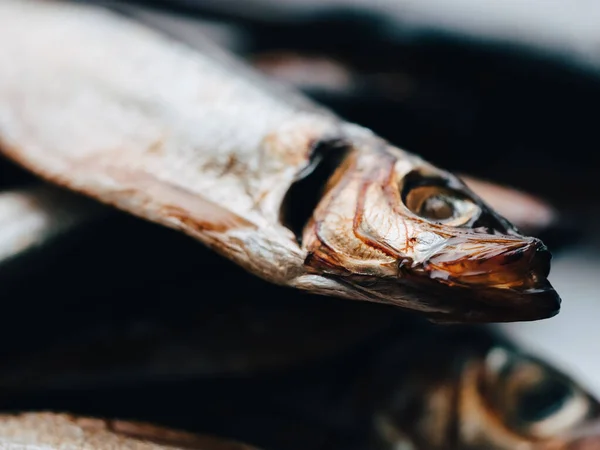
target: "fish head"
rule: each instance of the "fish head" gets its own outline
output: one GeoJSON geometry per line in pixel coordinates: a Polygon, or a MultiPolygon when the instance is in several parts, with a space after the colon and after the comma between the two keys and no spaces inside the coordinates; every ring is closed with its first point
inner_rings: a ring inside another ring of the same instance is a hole
{"type": "Polygon", "coordinates": [[[393,304],[418,311],[437,322],[491,322],[537,320],[554,316],[560,309],[560,299],[548,280],[551,254],[538,238],[524,236],[507,220],[498,214],[479,197],[458,177],[396,148],[382,144],[378,151],[373,151],[372,145],[352,148],[327,182],[320,201],[304,229],[302,242],[307,254],[305,265],[315,272],[338,278],[349,296],[393,304]]]}
{"type": "Polygon", "coordinates": [[[376,409],[374,420],[375,441],[380,450],[407,448],[430,450],[457,448],[465,450],[525,450],[595,448],[599,447],[577,447],[576,445],[600,444],[600,426],[585,434],[579,431],[599,422],[599,403],[572,379],[539,359],[503,344],[494,344],[485,351],[446,348],[445,354],[435,349],[436,345],[408,364],[407,375],[398,378],[395,386],[379,397],[384,399],[376,409]]]}

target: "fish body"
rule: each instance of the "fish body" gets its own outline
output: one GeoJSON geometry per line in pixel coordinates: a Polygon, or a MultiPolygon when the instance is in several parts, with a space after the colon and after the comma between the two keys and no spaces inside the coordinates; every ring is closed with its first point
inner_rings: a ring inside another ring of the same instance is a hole
{"type": "Polygon", "coordinates": [[[460,179],[381,139],[366,128],[346,122],[298,94],[271,83],[208,42],[196,42],[195,49],[103,9],[50,1],[7,0],[0,5],[0,58],[14,62],[0,68],[0,143],[4,154],[44,178],[141,217],[188,234],[258,276],[278,284],[321,294],[393,304],[418,311],[437,321],[508,321],[546,318],[558,313],[560,299],[547,281],[550,255],[541,241],[524,236],[480,200],[460,179]],[[298,185],[303,187],[299,195],[291,194],[298,185]]]}
{"type": "Polygon", "coordinates": [[[198,436],[181,431],[167,429],[143,423],[75,416],[66,414],[40,413],[25,413],[16,415],[0,415],[0,440],[5,449],[76,449],[113,450],[134,448],[140,450],[187,449],[210,450],[252,450],[253,447],[208,436],[198,436]]]}

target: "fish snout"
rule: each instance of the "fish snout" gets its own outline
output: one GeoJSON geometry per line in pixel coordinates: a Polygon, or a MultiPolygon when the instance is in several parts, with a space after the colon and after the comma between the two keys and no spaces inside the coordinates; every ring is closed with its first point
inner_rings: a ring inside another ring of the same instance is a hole
{"type": "Polygon", "coordinates": [[[536,290],[545,287],[550,270],[551,254],[543,243],[539,239],[531,238],[526,240],[506,239],[486,239],[450,240],[442,252],[432,256],[425,264],[425,268],[433,278],[444,280],[449,284],[461,285],[467,287],[481,287],[501,289],[536,290]]]}
{"type": "Polygon", "coordinates": [[[474,321],[487,321],[489,317],[498,317],[501,321],[528,320],[538,320],[552,317],[558,313],[562,301],[548,280],[552,255],[539,239],[533,238],[514,239],[510,237],[487,236],[485,237],[470,237],[466,239],[451,238],[441,252],[431,256],[423,265],[424,270],[432,280],[455,289],[463,291],[471,300],[471,314],[474,321]]]}

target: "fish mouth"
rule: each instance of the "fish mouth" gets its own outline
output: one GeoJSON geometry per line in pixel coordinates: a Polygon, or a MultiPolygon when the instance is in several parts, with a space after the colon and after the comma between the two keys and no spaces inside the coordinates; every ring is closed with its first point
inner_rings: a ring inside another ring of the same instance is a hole
{"type": "Polygon", "coordinates": [[[561,299],[549,283],[547,287],[533,292],[508,292],[493,290],[455,290],[450,294],[454,302],[454,308],[449,312],[427,314],[427,318],[434,323],[443,324],[468,323],[494,323],[536,321],[552,318],[560,312],[561,299]]]}
{"type": "Polygon", "coordinates": [[[341,277],[336,280],[342,282],[348,292],[360,292],[363,300],[384,303],[410,310],[437,324],[473,324],[534,321],[551,318],[560,312],[561,299],[548,281],[543,287],[521,291],[513,289],[479,288],[441,284],[434,279],[416,276],[401,279],[373,280],[360,277],[341,277]]]}
{"type": "Polygon", "coordinates": [[[467,240],[459,239],[450,240],[441,253],[433,255],[423,264],[423,268],[430,278],[436,279],[445,284],[476,288],[488,288],[524,291],[535,291],[545,288],[550,270],[551,255],[546,246],[538,239],[491,238],[483,241],[476,239],[467,240]]]}
{"type": "MultiPolygon", "coordinates": [[[[457,307],[449,314],[435,315],[431,319],[437,322],[451,322],[455,320],[453,316],[460,316],[460,322],[500,322],[531,321],[545,319],[555,316],[560,311],[561,299],[548,280],[552,255],[539,239],[532,238],[526,239],[498,238],[493,237],[483,243],[478,240],[451,242],[442,254],[433,256],[422,265],[422,276],[438,284],[440,291],[446,290],[448,297],[457,307]]],[[[415,286],[425,289],[427,284],[415,280],[415,286]]]]}
{"type": "Polygon", "coordinates": [[[450,242],[454,249],[448,246],[422,264],[414,265],[401,265],[398,277],[375,278],[358,275],[337,277],[338,282],[343,282],[349,292],[361,294],[364,299],[393,305],[417,312],[435,323],[489,323],[535,321],[551,318],[560,312],[561,299],[548,280],[551,256],[547,249],[537,238],[524,239],[498,238],[492,243],[473,240],[469,242],[450,242]]]}

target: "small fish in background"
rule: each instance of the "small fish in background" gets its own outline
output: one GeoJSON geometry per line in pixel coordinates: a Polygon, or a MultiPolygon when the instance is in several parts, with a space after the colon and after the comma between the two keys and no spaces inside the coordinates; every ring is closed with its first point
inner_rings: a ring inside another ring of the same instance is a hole
{"type": "Polygon", "coordinates": [[[582,387],[564,373],[536,357],[521,351],[501,336],[480,330],[468,331],[463,330],[452,332],[437,332],[420,342],[416,342],[388,355],[379,369],[377,380],[379,402],[375,408],[374,419],[374,448],[380,450],[401,449],[435,450],[449,449],[466,450],[561,449],[600,448],[600,404],[582,387]],[[579,447],[585,435],[587,447],[579,447]],[[395,379],[394,374],[404,374],[395,379]]]}
{"type": "Polygon", "coordinates": [[[125,450],[129,449],[146,450],[180,449],[191,450],[256,450],[255,448],[244,444],[211,436],[201,436],[182,431],[169,429],[145,423],[90,417],[80,417],[68,414],[60,414],[41,412],[33,412],[11,415],[0,415],[0,438],[4,449],[41,448],[49,450],[69,448],[76,450],[90,449],[97,450],[125,450]]]}

